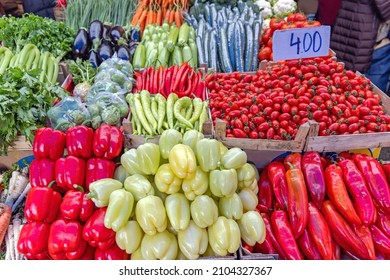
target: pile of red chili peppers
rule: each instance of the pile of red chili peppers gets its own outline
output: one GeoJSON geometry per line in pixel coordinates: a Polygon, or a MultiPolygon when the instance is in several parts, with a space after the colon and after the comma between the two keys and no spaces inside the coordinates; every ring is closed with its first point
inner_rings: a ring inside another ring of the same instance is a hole
{"type": "Polygon", "coordinates": [[[312,260],[345,259],[390,259],[390,164],[382,164],[373,157],[363,154],[340,153],[334,161],[323,157],[318,152],[307,152],[302,154],[298,153],[292,153],[286,157],[269,164],[262,170],[259,181],[259,203],[257,208],[260,212],[266,225],[266,241],[262,244],[257,244],[252,248],[246,245],[246,248],[255,252],[270,254],[278,254],[280,259],[308,259],[312,260]]]}
{"type": "Polygon", "coordinates": [[[18,242],[18,250],[29,259],[33,260],[52,259],[58,260],[77,259],[128,259],[128,254],[117,246],[115,242],[115,232],[104,227],[104,215],[106,208],[97,209],[91,199],[87,198],[90,183],[100,179],[113,177],[116,166],[114,159],[122,152],[124,136],[120,128],[107,125],[103,125],[96,130],[83,126],[78,126],[68,129],[66,133],[48,128],[42,128],[37,131],[33,144],[33,151],[34,159],[30,166],[30,183],[32,188],[27,195],[24,211],[27,222],[22,228],[18,242]]]}

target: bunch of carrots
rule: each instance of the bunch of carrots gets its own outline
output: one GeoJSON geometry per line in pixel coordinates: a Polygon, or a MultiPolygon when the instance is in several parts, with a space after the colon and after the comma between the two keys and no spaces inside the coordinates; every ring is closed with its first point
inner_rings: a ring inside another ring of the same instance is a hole
{"type": "Polygon", "coordinates": [[[143,32],[145,27],[149,24],[155,24],[162,25],[165,19],[169,23],[175,23],[179,27],[183,24],[184,18],[181,12],[188,12],[190,4],[190,0],[139,0],[139,5],[133,18],[131,22],[131,26],[135,26],[139,25],[141,32],[143,32]]]}

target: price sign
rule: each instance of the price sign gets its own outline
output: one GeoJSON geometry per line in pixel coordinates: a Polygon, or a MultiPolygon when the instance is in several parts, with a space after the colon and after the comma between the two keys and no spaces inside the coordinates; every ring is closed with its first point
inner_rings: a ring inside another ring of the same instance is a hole
{"type": "Polygon", "coordinates": [[[283,60],[324,56],[328,55],[330,42],[330,26],[318,26],[320,27],[299,28],[295,28],[283,30],[276,30],[273,35],[272,41],[273,51],[273,60],[283,60]]]}

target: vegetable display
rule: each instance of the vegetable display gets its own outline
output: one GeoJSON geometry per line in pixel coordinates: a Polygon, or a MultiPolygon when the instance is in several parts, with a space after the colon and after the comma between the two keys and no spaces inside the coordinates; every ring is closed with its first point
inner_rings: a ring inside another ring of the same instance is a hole
{"type": "Polygon", "coordinates": [[[297,8],[297,4],[296,1],[292,0],[272,0],[274,1],[268,0],[255,0],[254,3],[260,8],[258,9],[262,9],[262,15],[264,19],[273,18],[271,17],[278,18],[283,18],[287,16],[292,13],[296,12],[297,8]]]}

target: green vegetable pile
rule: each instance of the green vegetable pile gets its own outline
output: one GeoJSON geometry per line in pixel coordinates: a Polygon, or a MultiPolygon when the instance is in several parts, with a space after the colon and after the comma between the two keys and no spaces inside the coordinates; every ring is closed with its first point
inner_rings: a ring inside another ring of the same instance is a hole
{"type": "Polygon", "coordinates": [[[9,17],[0,17],[0,40],[4,46],[8,48],[15,53],[19,53],[26,44],[33,44],[42,52],[47,51],[51,53],[57,58],[61,58],[71,51],[72,45],[75,35],[75,31],[61,22],[49,18],[45,18],[31,14],[25,14],[19,18],[11,16],[9,17]]]}
{"type": "Polygon", "coordinates": [[[10,68],[5,73],[0,75],[0,130],[0,155],[7,154],[8,148],[12,146],[18,135],[25,136],[31,143],[33,140],[34,132],[37,128],[46,124],[46,113],[49,109],[53,101],[58,97],[64,96],[66,93],[62,88],[56,85],[50,87],[39,81],[41,71],[37,69],[27,71],[19,68],[10,68]]]}

